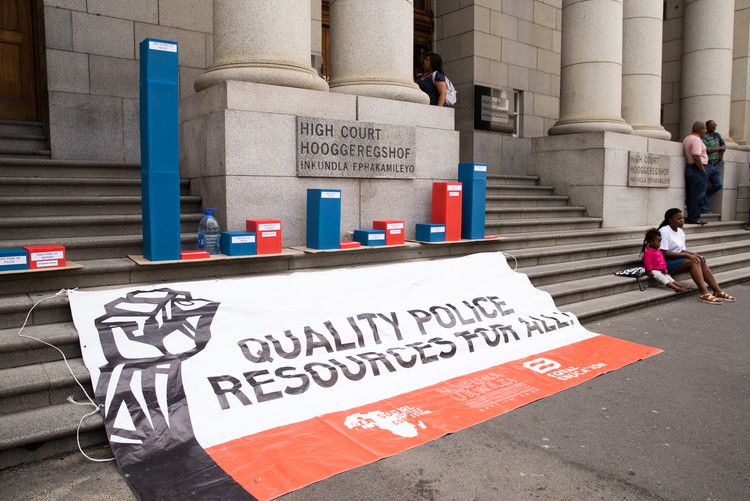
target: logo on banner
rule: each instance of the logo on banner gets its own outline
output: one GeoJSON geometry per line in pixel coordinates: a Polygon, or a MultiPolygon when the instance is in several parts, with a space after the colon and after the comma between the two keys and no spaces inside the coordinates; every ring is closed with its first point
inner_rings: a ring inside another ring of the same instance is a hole
{"type": "Polygon", "coordinates": [[[357,413],[347,416],[345,420],[345,426],[352,430],[358,431],[376,428],[390,432],[395,435],[407,438],[415,437],[419,434],[417,428],[426,429],[426,425],[419,419],[415,424],[408,420],[427,414],[431,414],[431,411],[410,407],[400,407],[397,409],[386,412],[378,410],[366,413],[357,413]]]}
{"type": "Polygon", "coordinates": [[[539,373],[544,374],[553,370],[559,369],[561,366],[561,364],[552,360],[545,358],[539,358],[526,362],[522,365],[526,368],[539,373]]]}

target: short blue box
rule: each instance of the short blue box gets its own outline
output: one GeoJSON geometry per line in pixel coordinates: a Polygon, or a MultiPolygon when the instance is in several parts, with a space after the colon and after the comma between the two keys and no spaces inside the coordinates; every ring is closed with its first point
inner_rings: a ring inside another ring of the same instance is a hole
{"type": "Polygon", "coordinates": [[[384,230],[377,230],[374,229],[370,230],[354,230],[354,235],[353,240],[364,246],[385,246],[385,240],[386,236],[384,230]]]}
{"type": "Polygon", "coordinates": [[[458,180],[462,182],[463,188],[461,232],[462,239],[484,239],[485,233],[486,201],[487,169],[487,165],[479,163],[460,163],[459,167],[458,180]]]}
{"type": "Polygon", "coordinates": [[[11,248],[7,249],[0,249],[0,271],[23,270],[29,269],[29,262],[27,250],[22,248],[11,248]]]}
{"type": "Polygon", "coordinates": [[[313,249],[339,249],[341,238],[341,190],[333,189],[307,189],[306,247],[313,249]]]}
{"type": "Polygon", "coordinates": [[[221,232],[220,245],[221,253],[230,256],[236,256],[257,255],[257,250],[256,233],[243,231],[225,231],[221,232]]]}
{"type": "Polygon", "coordinates": [[[446,233],[445,224],[439,224],[417,223],[416,226],[416,240],[423,242],[445,242],[446,233]]]}

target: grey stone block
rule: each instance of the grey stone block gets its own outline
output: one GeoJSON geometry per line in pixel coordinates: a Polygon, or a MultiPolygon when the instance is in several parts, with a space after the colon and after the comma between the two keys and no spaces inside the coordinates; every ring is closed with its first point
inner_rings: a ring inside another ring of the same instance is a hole
{"type": "Polygon", "coordinates": [[[45,7],[44,12],[45,42],[48,49],[57,49],[70,51],[73,47],[71,12],[68,10],[55,8],[45,7]]]}
{"type": "Polygon", "coordinates": [[[134,60],[92,55],[89,58],[90,80],[90,94],[128,98],[139,98],[139,63],[134,60]]]}
{"type": "Polygon", "coordinates": [[[159,18],[160,24],[199,32],[209,33],[213,33],[213,3],[205,0],[159,0],[159,18]]]}
{"type": "Polygon", "coordinates": [[[123,148],[122,100],[118,98],[59,92],[49,92],[50,114],[50,140],[53,159],[123,160],[123,148]],[[61,135],[54,131],[65,131],[61,135]]]}
{"type": "Polygon", "coordinates": [[[50,91],[57,91],[87,93],[89,92],[89,76],[88,55],[84,54],[50,49],[47,52],[47,69],[48,87],[50,91]]]}
{"type": "Polygon", "coordinates": [[[123,19],[146,22],[157,24],[159,20],[158,15],[158,0],[130,0],[126,2],[114,2],[110,0],[87,0],[87,5],[89,13],[123,19]]]}
{"type": "Polygon", "coordinates": [[[137,99],[123,99],[122,105],[123,107],[123,131],[124,153],[124,161],[129,162],[141,162],[140,139],[140,101],[137,99]]]}
{"type": "Polygon", "coordinates": [[[73,38],[73,47],[75,52],[94,54],[130,59],[135,59],[133,36],[133,22],[131,21],[99,16],[77,12],[73,12],[72,16],[73,38]]]}

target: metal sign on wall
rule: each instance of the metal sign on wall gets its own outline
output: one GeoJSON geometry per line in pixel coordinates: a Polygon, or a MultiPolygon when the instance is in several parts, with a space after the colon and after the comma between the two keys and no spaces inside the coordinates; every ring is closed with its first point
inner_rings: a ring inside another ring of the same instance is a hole
{"type": "Polygon", "coordinates": [[[474,120],[474,128],[480,130],[484,130],[509,133],[516,133],[516,125],[515,93],[512,89],[492,88],[475,85],[474,90],[475,99],[474,108],[475,115],[474,120]]]}
{"type": "Polygon", "coordinates": [[[628,175],[628,186],[639,187],[669,187],[670,183],[670,178],[669,157],[660,155],[637,152],[629,152],[628,175]]]}
{"type": "Polygon", "coordinates": [[[307,117],[297,117],[296,126],[297,175],[305,177],[376,178],[414,179],[416,174],[415,128],[370,122],[331,120],[307,117]]]}

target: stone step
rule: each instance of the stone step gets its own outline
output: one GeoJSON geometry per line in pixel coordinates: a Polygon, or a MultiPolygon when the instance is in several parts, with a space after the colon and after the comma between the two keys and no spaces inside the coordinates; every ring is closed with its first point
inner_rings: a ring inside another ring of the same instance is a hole
{"type": "MultiPolygon", "coordinates": [[[[60,352],[39,341],[40,340],[58,347],[68,358],[81,358],[81,352],[77,331],[72,321],[59,322],[37,325],[27,325],[21,332],[19,327],[0,329],[0,370],[61,360],[60,352]],[[19,336],[19,332],[25,336],[29,337],[19,336]]],[[[62,308],[69,308],[67,300],[62,308]]]]}
{"type": "MultiPolygon", "coordinates": [[[[667,302],[677,298],[685,298],[696,301],[696,307],[712,307],[712,305],[704,305],[697,301],[698,292],[692,292],[677,294],[670,289],[649,281],[649,287],[644,291],[640,291],[637,287],[630,291],[614,295],[599,297],[592,299],[569,303],[561,306],[559,310],[573,312],[582,323],[588,322],[633,310],[650,305],[667,302]]],[[[714,275],[720,285],[724,288],[736,283],[750,281],[750,267],[744,267],[716,273],[714,275]]],[[[679,277],[681,282],[694,285],[693,281],[686,277],[679,277]]],[[[720,307],[742,307],[744,306],[732,303],[720,307]]]]}
{"type": "MultiPolygon", "coordinates": [[[[142,234],[142,217],[139,213],[131,215],[88,215],[66,216],[14,217],[0,218],[0,235],[12,235],[13,240],[39,239],[41,235],[52,241],[57,238],[106,235],[142,234]]],[[[198,223],[203,215],[199,213],[180,215],[181,227],[182,232],[196,231],[198,223]]]]}
{"type": "MultiPolygon", "coordinates": [[[[86,447],[107,442],[100,413],[93,414],[81,422],[82,418],[94,409],[91,405],[81,406],[67,402],[26,411],[0,415],[0,469],[19,464],[56,456],[71,451],[77,450],[76,431],[80,422],[80,446],[86,447]]],[[[102,458],[111,457],[103,453],[102,458]]]]}
{"type": "MultiPolygon", "coordinates": [[[[103,215],[142,215],[142,197],[138,196],[12,196],[0,197],[0,211],[7,217],[73,216],[90,214],[103,215]]],[[[181,196],[180,201],[180,212],[184,214],[192,212],[201,213],[201,197],[195,196],[181,196]]]]}
{"type": "MultiPolygon", "coordinates": [[[[0,196],[27,196],[34,197],[63,195],[68,196],[141,196],[141,178],[114,179],[98,178],[53,178],[31,177],[5,177],[0,185],[0,196]]],[[[189,180],[180,180],[180,194],[184,196],[189,195],[189,180]]]]}
{"type": "Polygon", "coordinates": [[[574,206],[546,207],[488,207],[486,210],[486,219],[494,221],[499,220],[506,221],[514,219],[522,219],[526,220],[533,219],[564,218],[581,218],[585,217],[586,208],[574,206]]]}
{"type": "Polygon", "coordinates": [[[0,158],[0,177],[25,177],[58,178],[66,177],[81,178],[110,178],[115,179],[128,178],[141,179],[141,167],[140,163],[125,162],[41,159],[29,158],[0,158]]]}
{"type": "Polygon", "coordinates": [[[0,120],[0,132],[3,136],[32,135],[39,135],[44,136],[44,130],[42,122],[28,121],[4,120],[0,120]]]}
{"type": "Polygon", "coordinates": [[[492,185],[488,183],[486,190],[487,197],[513,195],[520,196],[553,196],[554,187],[550,186],[526,186],[504,185],[500,184],[496,185],[492,185]]]}
{"type": "Polygon", "coordinates": [[[567,206],[569,203],[569,197],[565,196],[514,196],[508,195],[504,196],[498,195],[496,196],[486,196],[486,204],[487,208],[513,207],[552,207],[567,206]]]}
{"type": "Polygon", "coordinates": [[[47,150],[47,144],[46,137],[42,135],[29,134],[7,135],[0,133],[0,151],[14,151],[26,154],[47,150]]]}
{"type": "Polygon", "coordinates": [[[487,219],[485,223],[486,235],[493,235],[502,236],[509,233],[532,233],[550,231],[592,229],[600,227],[602,219],[589,217],[561,217],[557,218],[535,219],[513,219],[507,220],[487,219]]]}
{"type": "MultiPolygon", "coordinates": [[[[539,286],[539,288],[551,294],[558,307],[566,304],[595,299],[633,290],[638,288],[637,282],[632,279],[623,278],[608,274],[562,282],[553,283],[539,286]]],[[[711,259],[709,264],[712,271],[717,274],[730,271],[750,268],[750,252],[722,256],[711,259]]],[[[676,279],[680,280],[690,277],[681,273],[676,279]]]]}
{"type": "MultiPolygon", "coordinates": [[[[129,255],[143,255],[143,238],[141,234],[131,234],[129,235],[91,236],[81,237],[56,237],[53,243],[65,246],[67,259],[76,262],[118,258],[129,255]]],[[[41,245],[50,243],[50,239],[26,239],[24,240],[0,240],[0,245],[5,248],[22,247],[28,245],[41,245]]],[[[186,250],[197,249],[197,225],[194,231],[181,234],[181,249],[186,250]]]]}
{"type": "Polygon", "coordinates": [[[67,359],[67,363],[58,353],[58,360],[9,368],[0,369],[0,416],[65,403],[70,396],[78,402],[86,398],[86,393],[93,398],[93,392],[89,373],[80,357],[67,359]]]}
{"type": "Polygon", "coordinates": [[[7,159],[14,159],[12,160],[22,159],[26,160],[47,159],[51,157],[51,150],[43,150],[27,151],[15,148],[4,148],[0,150],[0,161],[7,159]]]}
{"type": "Polygon", "coordinates": [[[487,185],[511,185],[515,187],[526,186],[535,186],[538,184],[539,180],[538,176],[509,175],[487,174],[487,185]]]}

